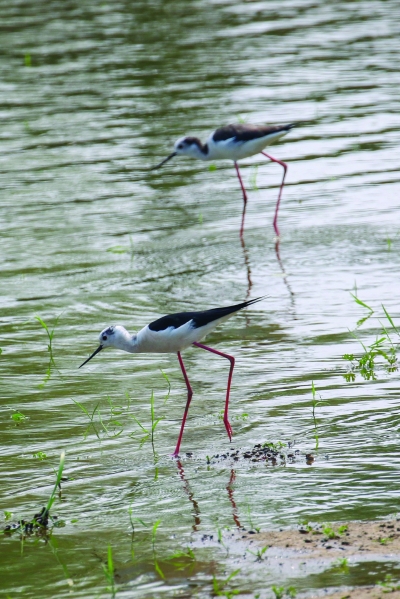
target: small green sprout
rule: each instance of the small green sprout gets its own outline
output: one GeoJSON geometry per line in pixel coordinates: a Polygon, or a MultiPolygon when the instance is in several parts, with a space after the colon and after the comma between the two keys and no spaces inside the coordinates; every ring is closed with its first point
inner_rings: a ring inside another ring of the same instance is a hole
{"type": "Polygon", "coordinates": [[[256,557],[256,561],[262,561],[264,553],[268,550],[269,546],[264,546],[264,547],[255,551],[253,551],[249,549],[247,549],[248,552],[256,557]]]}
{"type": "Polygon", "coordinates": [[[213,575],[213,596],[223,596],[228,599],[232,599],[235,595],[239,594],[239,590],[235,589],[236,590],[230,590],[226,589],[230,582],[240,571],[240,569],[238,569],[233,572],[224,580],[219,580],[213,575]]]}
{"type": "Polygon", "coordinates": [[[209,165],[208,168],[209,171],[212,172],[217,170],[217,166],[216,165],[212,163],[212,164],[209,165]]]}
{"type": "Polygon", "coordinates": [[[274,585],[271,588],[275,596],[275,599],[281,599],[285,596],[289,597],[292,599],[296,598],[297,592],[295,588],[296,587],[291,586],[286,589],[282,586],[278,587],[274,585]]]}
{"type": "Polygon", "coordinates": [[[47,505],[45,509],[45,515],[49,515],[50,511],[51,508],[55,500],[55,495],[57,490],[60,486],[65,460],[65,451],[62,451],[60,455],[60,462],[58,470],[56,474],[56,481],[52,492],[48,501],[47,505]]]}
{"type": "Polygon", "coordinates": [[[24,63],[25,67],[31,67],[32,65],[31,55],[28,53],[27,52],[24,56],[24,63]]]}
{"type": "Polygon", "coordinates": [[[4,510],[6,511],[2,512],[4,513],[4,517],[6,521],[10,520],[12,517],[12,512],[4,510]]]}
{"type": "Polygon", "coordinates": [[[248,503],[247,508],[248,516],[251,529],[255,530],[258,534],[260,531],[260,527],[256,526],[253,522],[251,514],[251,509],[249,504],[248,503]]]}
{"type": "Polygon", "coordinates": [[[283,599],[285,593],[285,589],[283,586],[279,587],[275,585],[274,584],[271,588],[275,596],[275,599],[283,599]]]}
{"type": "Polygon", "coordinates": [[[265,442],[263,445],[264,448],[267,447],[271,450],[274,451],[278,451],[283,448],[286,447],[287,444],[280,441],[279,441],[275,443],[271,442],[265,442]]]}
{"type": "Polygon", "coordinates": [[[394,577],[391,574],[387,573],[383,581],[378,581],[376,584],[384,588],[384,592],[392,592],[398,590],[400,590],[400,583],[395,581],[394,577]]]}
{"type": "Polygon", "coordinates": [[[17,424],[18,424],[25,421],[26,420],[30,418],[26,416],[19,411],[17,411],[13,413],[10,418],[17,424]]]}
{"type": "Polygon", "coordinates": [[[130,243],[129,247],[120,245],[113,246],[109,247],[106,251],[111,253],[118,254],[122,254],[129,253],[132,259],[134,255],[134,246],[133,241],[131,235],[129,238],[130,243]]]}
{"type": "Polygon", "coordinates": [[[55,323],[53,328],[51,332],[48,326],[41,317],[35,315],[35,318],[40,324],[44,329],[47,335],[48,339],[48,343],[47,350],[49,353],[49,362],[43,382],[39,386],[39,388],[43,388],[50,378],[52,373],[52,368],[54,368],[59,372],[56,365],[54,358],[53,345],[53,340],[56,327],[60,318],[61,314],[55,319],[55,323]]]}
{"type": "Polygon", "coordinates": [[[344,557],[345,558],[339,558],[332,563],[332,568],[336,570],[338,570],[344,573],[346,573],[349,571],[348,558],[344,557]]]}
{"type": "Polygon", "coordinates": [[[103,565],[103,571],[107,580],[109,587],[107,587],[107,591],[111,592],[112,599],[116,594],[115,577],[114,573],[115,571],[112,553],[112,549],[111,545],[108,545],[107,556],[107,561],[106,565],[103,565]]]}
{"type": "Polygon", "coordinates": [[[250,176],[250,184],[253,190],[254,191],[258,191],[257,182],[258,165],[254,165],[252,169],[252,172],[250,176]]]}
{"type": "Polygon", "coordinates": [[[379,539],[379,543],[382,545],[387,545],[390,541],[391,543],[392,539],[388,537],[382,537],[380,538],[379,539]]]}
{"type": "Polygon", "coordinates": [[[42,461],[46,459],[47,459],[47,454],[45,452],[39,451],[35,453],[33,453],[33,457],[34,457],[42,461]]]}

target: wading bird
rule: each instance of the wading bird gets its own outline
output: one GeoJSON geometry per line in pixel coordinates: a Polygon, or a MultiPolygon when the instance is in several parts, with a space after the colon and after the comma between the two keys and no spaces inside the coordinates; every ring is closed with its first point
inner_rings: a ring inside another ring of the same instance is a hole
{"type": "Polygon", "coordinates": [[[234,357],[199,343],[206,335],[237,312],[263,299],[262,297],[231,306],[206,310],[207,311],[177,313],[164,316],[147,325],[136,334],[132,335],[121,325],[116,325],[105,328],[99,335],[100,345],[92,354],[79,368],[83,366],[104,348],[113,347],[131,353],[177,353],[178,359],[187,388],[187,401],[182,420],[181,427],[176,447],[173,456],[178,456],[184,428],[193,392],[184,365],[181,355],[182,351],[192,345],[201,348],[228,359],[230,364],[223,420],[230,442],[232,438],[232,429],[228,419],[228,411],[231,382],[235,361],[234,357]]]}
{"type": "Polygon", "coordinates": [[[278,217],[278,212],[287,169],[287,164],[264,152],[265,148],[285,135],[296,125],[292,124],[280,126],[270,126],[245,124],[231,125],[216,129],[204,144],[196,137],[183,137],[177,140],[174,145],[174,151],[165,159],[150,170],[158,168],[177,155],[184,155],[206,161],[211,161],[225,159],[233,160],[243,195],[244,202],[240,235],[243,236],[244,224],[247,201],[247,195],[238,166],[237,161],[260,153],[283,167],[284,171],[276,205],[273,223],[275,233],[279,238],[278,217]]]}

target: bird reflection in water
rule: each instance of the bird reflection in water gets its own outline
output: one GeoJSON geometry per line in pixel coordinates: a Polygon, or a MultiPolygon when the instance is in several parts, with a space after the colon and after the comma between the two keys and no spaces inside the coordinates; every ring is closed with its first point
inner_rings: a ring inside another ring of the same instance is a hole
{"type": "MultiPolygon", "coordinates": [[[[178,459],[176,463],[179,475],[183,483],[183,488],[193,507],[193,512],[192,510],[194,521],[192,528],[193,532],[197,532],[201,523],[199,503],[194,499],[194,495],[186,478],[184,469],[180,460],[178,459]]],[[[236,477],[236,472],[232,469],[230,473],[230,478],[226,488],[227,494],[232,507],[232,515],[234,522],[238,529],[242,529],[239,519],[237,506],[234,497],[234,485],[236,477]]]]}
{"type": "Polygon", "coordinates": [[[180,477],[183,482],[183,486],[184,490],[193,506],[193,511],[194,523],[192,526],[193,533],[194,532],[198,531],[198,528],[201,523],[199,506],[197,502],[194,498],[193,492],[191,491],[188,480],[186,479],[183,467],[181,461],[178,459],[176,463],[178,471],[180,477]]]}

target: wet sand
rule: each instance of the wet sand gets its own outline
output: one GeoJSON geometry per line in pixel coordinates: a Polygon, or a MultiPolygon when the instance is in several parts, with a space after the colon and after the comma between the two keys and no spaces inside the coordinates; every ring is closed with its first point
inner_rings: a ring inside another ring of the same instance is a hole
{"type": "Polygon", "coordinates": [[[249,535],[244,535],[263,546],[267,545],[276,548],[287,548],[297,553],[297,557],[324,558],[333,558],[359,555],[365,557],[366,554],[383,555],[391,556],[396,555],[400,557],[400,521],[387,521],[355,522],[337,523],[329,525],[335,534],[335,538],[329,538],[323,531],[323,526],[309,530],[302,526],[297,530],[288,530],[265,532],[249,535]],[[340,533],[339,531],[342,526],[347,526],[347,531],[340,533]]]}
{"type": "MultiPolygon", "coordinates": [[[[331,567],[334,562],[344,558],[348,558],[348,565],[361,561],[377,560],[382,561],[386,558],[390,561],[400,560],[400,521],[396,520],[362,522],[354,521],[324,525],[309,525],[301,526],[297,529],[266,532],[252,534],[248,533],[242,535],[243,540],[250,540],[262,547],[268,546],[267,556],[275,556],[284,561],[288,568],[297,567],[300,563],[308,569],[312,570],[319,566],[331,567]]],[[[380,585],[365,587],[342,587],[341,590],[325,588],[306,596],[314,598],[323,596],[332,599],[377,599],[389,596],[395,599],[400,599],[400,583],[398,590],[394,590],[398,585],[394,581],[385,587],[380,585]]]]}

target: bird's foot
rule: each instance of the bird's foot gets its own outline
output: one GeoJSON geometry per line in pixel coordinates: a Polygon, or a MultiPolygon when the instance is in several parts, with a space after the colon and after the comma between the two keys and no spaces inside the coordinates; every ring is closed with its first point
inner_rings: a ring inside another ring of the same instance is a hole
{"type": "Polygon", "coordinates": [[[232,442],[232,438],[233,434],[232,428],[227,418],[225,419],[224,417],[224,424],[229,438],[230,442],[232,442]]]}

